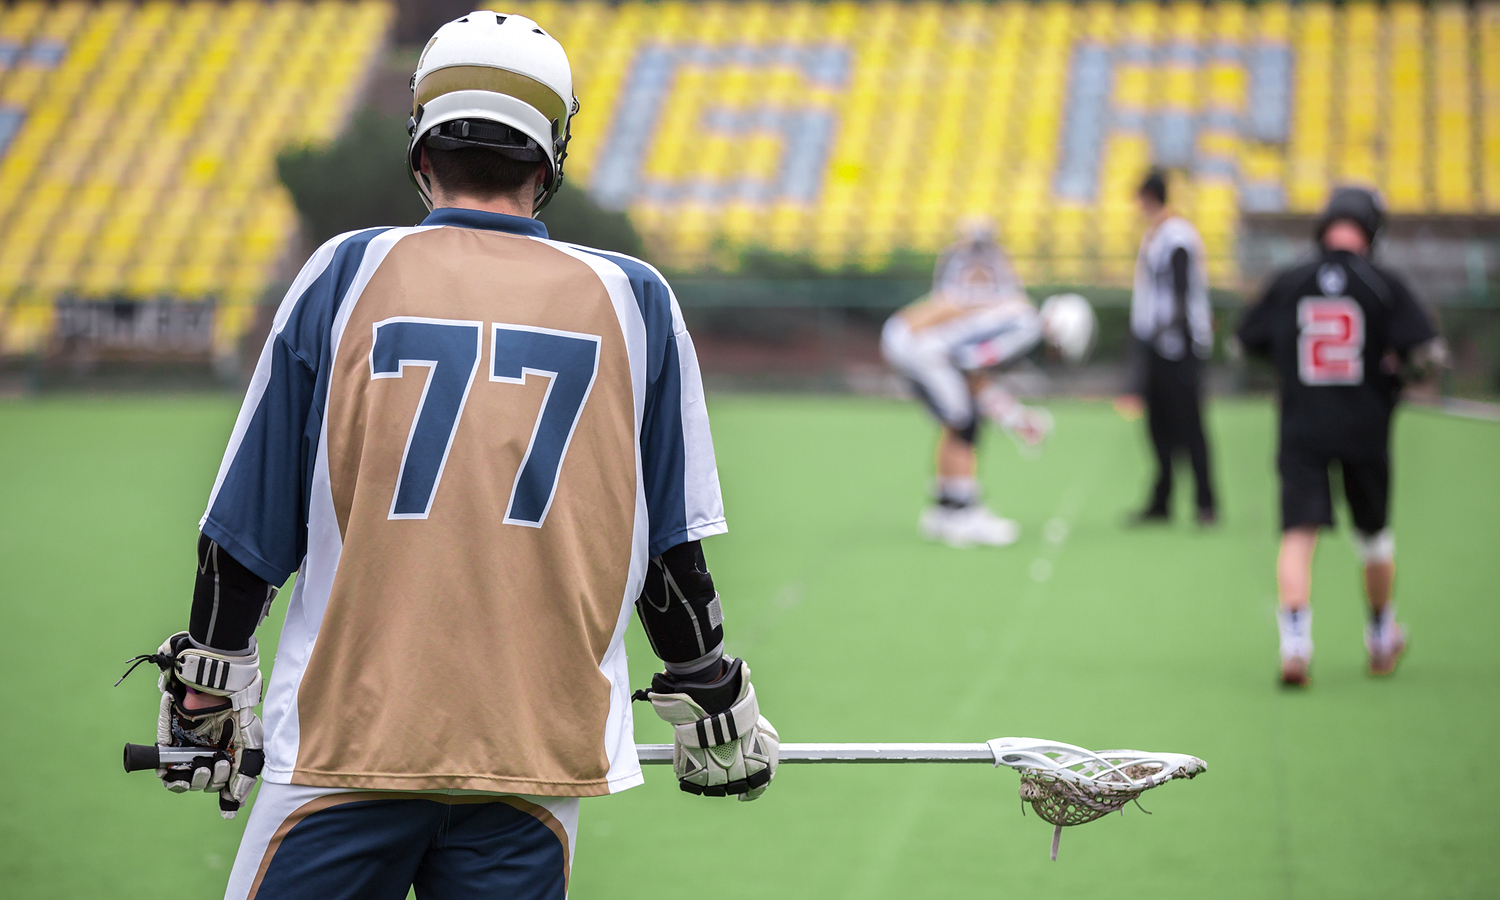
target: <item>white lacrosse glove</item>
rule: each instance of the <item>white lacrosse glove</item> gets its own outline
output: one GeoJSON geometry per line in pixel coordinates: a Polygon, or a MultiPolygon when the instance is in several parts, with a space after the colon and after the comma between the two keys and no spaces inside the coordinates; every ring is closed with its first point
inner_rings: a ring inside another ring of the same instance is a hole
{"type": "Polygon", "coordinates": [[[1023,450],[1037,450],[1051,433],[1053,426],[1052,415],[1045,408],[1025,406],[1004,390],[993,384],[988,384],[976,395],[976,402],[981,413],[1001,426],[1023,450]]]}
{"type": "Polygon", "coordinates": [[[750,668],[739,659],[730,659],[724,674],[712,684],[676,682],[663,672],[653,676],[652,690],[638,692],[637,697],[650,700],[657,714],[674,727],[673,768],[682,790],[705,796],[736,796],[744,802],[759,798],[773,778],[778,761],[779,735],[759,711],[756,696],[750,681],[750,668]],[[707,707],[720,710],[716,715],[706,712],[707,707]]]}
{"type": "Polygon", "coordinates": [[[180,632],[165,640],[156,654],[136,658],[156,663],[162,670],[157,684],[162,693],[157,726],[157,745],[163,747],[202,747],[211,751],[191,762],[159,767],[156,771],[164,786],[175,793],[198,790],[220,794],[220,815],[231,820],[253,788],[264,764],[262,723],[253,710],[262,700],[262,679],[255,639],[242,655],[195,647],[187,632],[180,632]],[[198,709],[189,709],[183,704],[188,690],[220,701],[198,709]]]}

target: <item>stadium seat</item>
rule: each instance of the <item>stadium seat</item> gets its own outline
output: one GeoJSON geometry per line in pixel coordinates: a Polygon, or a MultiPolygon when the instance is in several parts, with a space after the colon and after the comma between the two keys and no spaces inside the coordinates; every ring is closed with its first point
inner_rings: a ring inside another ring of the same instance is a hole
{"type": "Polygon", "coordinates": [[[1432,146],[1441,152],[1432,169],[1433,206],[1438,212],[1467,213],[1476,209],[1476,196],[1471,149],[1474,145],[1471,112],[1474,96],[1469,83],[1472,73],[1469,10],[1464,4],[1445,2],[1434,7],[1432,28],[1433,44],[1433,96],[1435,133],[1432,146]]]}
{"type": "Polygon", "coordinates": [[[1426,55],[1423,43],[1425,8],[1411,1],[1390,4],[1388,15],[1388,123],[1387,138],[1388,146],[1386,198],[1392,212],[1421,212],[1429,209],[1428,172],[1426,166],[1428,131],[1426,127],[1426,55]]]}
{"type": "Polygon", "coordinates": [[[0,310],[0,354],[32,352],[46,342],[51,304],[64,295],[88,299],[165,296],[216,300],[223,310],[215,339],[230,347],[253,317],[241,310],[261,300],[277,258],[295,231],[295,218],[274,173],[273,158],[283,144],[330,139],[349,110],[371,60],[384,42],[392,10],[381,1],[256,2],[252,0],[130,3],[108,0],[100,4],[21,2],[0,8],[0,105],[15,112],[0,121],[0,310]]]}
{"type": "Polygon", "coordinates": [[[1478,163],[1481,169],[1480,182],[1484,209],[1489,212],[1500,212],[1500,3],[1477,4],[1479,81],[1480,102],[1476,104],[1482,115],[1480,146],[1481,158],[1478,163]]]}

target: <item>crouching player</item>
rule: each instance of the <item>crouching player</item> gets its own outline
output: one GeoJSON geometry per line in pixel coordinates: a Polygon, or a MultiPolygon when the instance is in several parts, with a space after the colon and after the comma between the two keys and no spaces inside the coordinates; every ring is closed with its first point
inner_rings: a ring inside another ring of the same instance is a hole
{"type": "Polygon", "coordinates": [[[618,792],[643,782],[635,751],[624,635],[634,605],[665,668],[644,695],[675,729],[675,772],[684,791],[753,800],[766,790],[777,765],[778,736],[759,712],[747,665],[723,655],[723,614],[698,541],[726,530],[696,355],[672,293],[655,269],[628,257],[550,241],[532,216],[557,188],[575,100],[564,49],[527,18],[477,12],[442,27],[425,49],[417,71],[408,165],[432,213],[420,226],[341,234],[314,253],[278,310],[200,525],[199,566],[188,627],[147,658],[162,667],[158,743],[216,747],[220,761],[157,770],[169,790],[210,790],[230,817],[264,775],[230,878],[227,898],[405,898],[545,898],[565,897],[581,798],[618,792]],[[297,571],[260,724],[261,678],[255,632],[280,584],[297,571]]]}
{"type": "Polygon", "coordinates": [[[1058,348],[1064,359],[1075,363],[1088,353],[1094,337],[1095,318],[1086,300],[1074,294],[1049,298],[1039,310],[1033,305],[986,225],[975,225],[939,260],[933,292],[895,313],[882,328],[881,349],[886,362],[903,375],[942,426],[937,449],[933,502],[921,514],[918,525],[926,538],[959,547],[1009,545],[1019,538],[1019,524],[999,516],[982,503],[977,477],[976,445],[982,416],[999,424],[1024,447],[1037,448],[1051,431],[1052,419],[1045,410],[1022,405],[991,378],[990,373],[1023,358],[1044,340],[1058,348]]]}
{"type": "Polygon", "coordinates": [[[1371,674],[1392,673],[1406,644],[1405,630],[1396,621],[1392,598],[1395,541],[1388,523],[1391,418],[1402,386],[1402,368],[1419,371],[1442,361],[1446,352],[1432,325],[1399,277],[1371,263],[1369,255],[1385,216],[1376,195],[1361,189],[1343,188],[1334,192],[1316,230],[1320,256],[1275,278],[1262,300],[1248,311],[1237,333],[1246,352],[1270,358],[1278,372],[1280,402],[1280,433],[1277,463],[1281,485],[1282,537],[1277,567],[1282,682],[1293,687],[1307,684],[1312,652],[1310,595],[1312,562],[1320,528],[1334,524],[1329,468],[1337,464],[1353,524],[1353,543],[1363,564],[1369,619],[1365,634],[1371,674]]]}

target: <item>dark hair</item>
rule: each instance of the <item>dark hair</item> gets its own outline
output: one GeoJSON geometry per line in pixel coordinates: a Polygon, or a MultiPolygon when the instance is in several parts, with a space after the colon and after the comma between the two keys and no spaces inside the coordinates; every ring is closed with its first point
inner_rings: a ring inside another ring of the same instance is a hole
{"type": "Polygon", "coordinates": [[[1138,195],[1144,197],[1150,197],[1158,204],[1165,205],[1167,195],[1167,187],[1165,173],[1158,169],[1152,169],[1146,176],[1138,188],[1138,195]]]}
{"type": "Polygon", "coordinates": [[[444,192],[470,195],[486,200],[513,193],[523,185],[544,163],[517,160],[493,151],[470,147],[443,151],[426,145],[424,149],[431,166],[433,177],[444,192]]]}

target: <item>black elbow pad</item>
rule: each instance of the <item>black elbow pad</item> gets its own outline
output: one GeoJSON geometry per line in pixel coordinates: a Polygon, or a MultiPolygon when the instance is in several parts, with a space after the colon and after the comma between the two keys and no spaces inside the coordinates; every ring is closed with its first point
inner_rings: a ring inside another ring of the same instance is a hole
{"type": "Polygon", "coordinates": [[[643,625],[654,651],[674,676],[693,675],[717,665],[723,654],[722,610],[699,543],[693,540],[676,546],[650,561],[643,589],[636,603],[643,625]]]}

